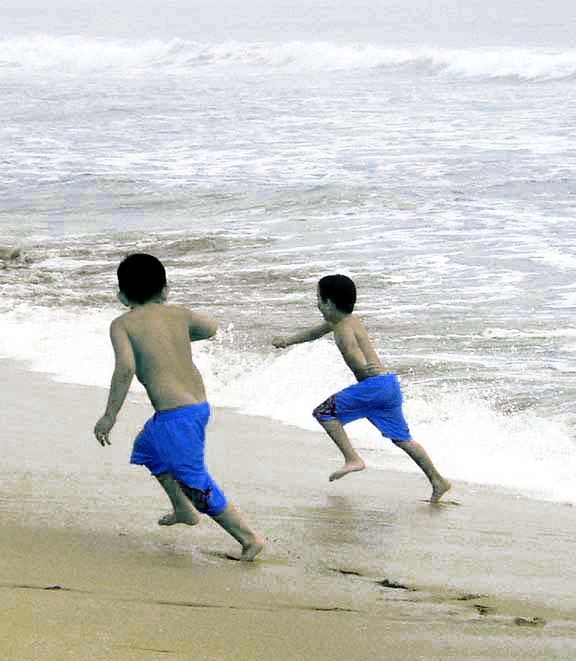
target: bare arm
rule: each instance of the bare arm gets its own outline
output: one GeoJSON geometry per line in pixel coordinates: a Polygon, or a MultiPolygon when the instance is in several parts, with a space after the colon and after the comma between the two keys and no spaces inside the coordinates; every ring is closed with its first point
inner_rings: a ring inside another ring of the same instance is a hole
{"type": "Polygon", "coordinates": [[[277,337],[272,340],[273,346],[277,348],[285,348],[291,345],[312,341],[318,339],[331,332],[333,329],[332,324],[325,322],[319,325],[302,330],[291,336],[285,338],[281,337],[277,337]]]}
{"type": "Polygon", "coordinates": [[[121,321],[117,319],[111,324],[110,335],[115,355],[115,367],[112,378],[108,400],[105,412],[96,425],[94,429],[95,436],[102,446],[110,443],[109,434],[115,423],[118,414],[124,402],[135,373],[135,359],[131,343],[128,334],[121,321]]]}
{"type": "Polygon", "coordinates": [[[189,312],[188,317],[189,335],[190,341],[196,341],[210,338],[215,335],[218,329],[217,323],[209,317],[194,313],[189,312]]]}

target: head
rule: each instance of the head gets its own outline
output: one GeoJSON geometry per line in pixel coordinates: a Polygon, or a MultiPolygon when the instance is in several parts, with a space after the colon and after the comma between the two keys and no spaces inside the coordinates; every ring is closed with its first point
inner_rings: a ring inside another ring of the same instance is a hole
{"type": "Polygon", "coordinates": [[[336,311],[346,315],[353,312],[356,301],[356,288],[354,283],[348,276],[337,274],[326,276],[321,278],[318,284],[318,306],[324,317],[332,311],[336,311]]]}
{"type": "Polygon", "coordinates": [[[123,303],[130,306],[141,305],[153,301],[162,301],[166,299],[167,291],[166,273],[163,264],[154,256],[142,253],[135,253],[126,257],[119,265],[117,271],[119,290],[119,296],[123,303]]]}

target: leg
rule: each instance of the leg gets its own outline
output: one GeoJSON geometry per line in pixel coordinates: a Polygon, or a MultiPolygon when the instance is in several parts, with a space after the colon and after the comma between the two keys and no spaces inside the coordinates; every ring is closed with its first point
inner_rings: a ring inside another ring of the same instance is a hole
{"type": "Polygon", "coordinates": [[[182,489],[195,506],[198,511],[207,514],[242,545],[241,561],[252,561],[264,549],[264,540],[256,534],[232,504],[228,502],[221,489],[213,481],[208,489],[203,491],[182,484],[182,489]]]}
{"type": "Polygon", "coordinates": [[[329,481],[334,481],[343,477],[349,473],[361,471],[365,468],[365,463],[354,449],[343,426],[339,420],[335,419],[324,419],[317,417],[318,422],[324,429],[340,450],[344,458],[345,462],[342,467],[330,475],[329,481]]]}
{"type": "Polygon", "coordinates": [[[219,514],[212,516],[213,520],[240,543],[242,547],[241,561],[253,561],[256,557],[264,548],[264,540],[253,531],[242,516],[230,502],[223,511],[219,514]]]}
{"type": "Polygon", "coordinates": [[[189,525],[195,525],[199,523],[200,518],[189,499],[171,473],[167,472],[157,475],[156,477],[171,501],[173,508],[173,512],[165,515],[159,519],[158,524],[167,526],[181,523],[189,525]]]}
{"type": "Polygon", "coordinates": [[[424,448],[418,443],[412,440],[406,441],[392,440],[396,445],[406,452],[421,469],[429,480],[432,486],[432,495],[430,501],[432,503],[437,503],[440,499],[451,487],[451,483],[447,480],[438,472],[424,448]]]}

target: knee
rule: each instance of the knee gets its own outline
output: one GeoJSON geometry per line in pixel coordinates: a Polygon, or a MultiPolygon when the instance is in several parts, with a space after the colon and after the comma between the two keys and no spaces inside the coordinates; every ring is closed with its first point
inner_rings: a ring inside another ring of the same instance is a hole
{"type": "Polygon", "coordinates": [[[182,489],[197,511],[202,514],[206,514],[210,516],[215,516],[221,513],[227,507],[227,500],[221,489],[214,483],[207,490],[201,490],[182,485],[182,489]]]}
{"type": "Polygon", "coordinates": [[[413,444],[412,440],[410,439],[390,439],[396,446],[406,451],[410,449],[413,444]]]}
{"type": "Polygon", "coordinates": [[[199,490],[188,487],[185,492],[189,499],[197,510],[202,513],[206,511],[209,499],[209,495],[204,491],[199,490]]]}
{"type": "Polygon", "coordinates": [[[324,421],[336,418],[336,406],[335,397],[336,396],[332,395],[313,410],[312,414],[318,422],[322,423],[324,421]]]}
{"type": "Polygon", "coordinates": [[[196,510],[201,513],[206,513],[207,509],[208,509],[211,496],[211,489],[202,490],[191,487],[179,481],[181,488],[196,510]]]}

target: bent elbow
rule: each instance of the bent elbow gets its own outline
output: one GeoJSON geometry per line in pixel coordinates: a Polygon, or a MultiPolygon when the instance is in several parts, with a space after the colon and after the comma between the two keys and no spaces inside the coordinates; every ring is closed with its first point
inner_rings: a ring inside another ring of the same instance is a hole
{"type": "Polygon", "coordinates": [[[206,330],[206,340],[215,336],[219,328],[217,323],[216,322],[212,322],[206,330]]]}
{"type": "Polygon", "coordinates": [[[189,326],[189,337],[190,341],[195,341],[208,339],[214,336],[218,330],[218,324],[213,320],[209,318],[203,318],[200,323],[197,321],[189,326]]]}
{"type": "Polygon", "coordinates": [[[204,326],[198,334],[198,339],[207,339],[211,338],[215,336],[218,330],[218,324],[213,320],[209,320],[204,326]]]}

